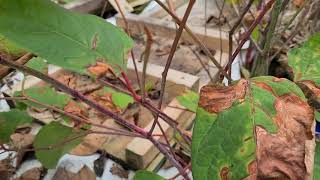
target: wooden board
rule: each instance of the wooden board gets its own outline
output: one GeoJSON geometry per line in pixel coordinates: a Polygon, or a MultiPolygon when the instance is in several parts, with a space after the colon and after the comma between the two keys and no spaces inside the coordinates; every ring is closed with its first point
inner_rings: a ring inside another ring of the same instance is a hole
{"type": "MultiPolygon", "coordinates": [[[[146,17],[133,14],[126,14],[126,18],[127,20],[130,33],[135,35],[144,34],[144,26],[146,26],[154,35],[161,36],[168,38],[174,38],[176,31],[176,26],[172,22],[166,21],[162,21],[156,18],[150,17],[146,17]]],[[[211,49],[220,49],[220,32],[215,29],[207,29],[207,34],[205,34],[205,28],[194,28],[190,27],[193,33],[200,38],[207,47],[211,49]]],[[[227,33],[221,33],[222,41],[222,48],[224,52],[228,52],[228,37],[227,33]]],[[[180,40],[189,43],[195,43],[193,39],[184,31],[180,40]]],[[[116,18],[117,25],[120,27],[125,28],[125,24],[123,18],[119,15],[117,15],[116,18]]]]}
{"type": "MultiPolygon", "coordinates": [[[[200,38],[207,47],[211,49],[220,50],[220,49],[224,52],[228,52],[229,43],[228,42],[228,28],[225,26],[222,27],[222,31],[220,33],[220,28],[217,26],[209,26],[205,27],[206,21],[204,11],[204,1],[197,1],[192,10],[187,24],[188,24],[194,34],[200,38]]],[[[161,7],[157,6],[154,9],[150,10],[151,13],[146,12],[141,15],[131,14],[133,13],[128,13],[125,15],[128,23],[131,34],[144,34],[144,26],[148,27],[149,30],[155,35],[161,36],[163,37],[174,38],[176,31],[176,26],[171,17],[165,13],[161,7]]],[[[187,4],[181,5],[182,3],[186,3],[186,1],[178,0],[178,8],[176,9],[177,15],[181,18],[185,11],[187,4]]],[[[191,43],[195,43],[191,37],[185,32],[182,34],[181,41],[191,43]]],[[[117,25],[125,29],[125,24],[122,16],[118,14],[116,17],[117,25]]],[[[212,5],[207,9],[210,15],[216,15],[218,10],[217,8],[212,5]],[[216,13],[212,13],[213,10],[216,13]]],[[[215,4],[211,1],[208,1],[209,4],[215,4]]]]}
{"type": "Polygon", "coordinates": [[[65,8],[76,12],[85,13],[93,13],[100,9],[102,9],[101,8],[103,4],[106,0],[78,0],[71,2],[62,6],[65,8]]]}

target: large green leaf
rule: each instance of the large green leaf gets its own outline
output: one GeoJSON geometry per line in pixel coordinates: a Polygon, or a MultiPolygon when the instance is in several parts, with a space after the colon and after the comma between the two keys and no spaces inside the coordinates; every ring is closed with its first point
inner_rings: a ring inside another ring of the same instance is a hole
{"type": "Polygon", "coordinates": [[[0,143],[5,143],[9,141],[10,140],[10,136],[15,130],[17,126],[22,125],[27,123],[31,123],[33,119],[25,112],[17,109],[12,109],[11,111],[7,112],[1,112],[0,115],[0,143]]]}
{"type": "MultiPolygon", "coordinates": [[[[35,87],[27,89],[24,90],[25,95],[43,104],[45,104],[57,107],[63,109],[66,105],[71,99],[68,95],[60,93],[59,93],[52,88],[48,86],[43,86],[45,87],[35,87]]],[[[28,101],[24,101],[25,104],[38,108],[44,107],[40,105],[39,104],[28,101]]],[[[22,96],[22,92],[20,90],[19,92],[15,92],[14,96],[22,96]]]]}
{"type": "Polygon", "coordinates": [[[125,70],[126,66],[126,57],[128,49],[132,47],[132,40],[122,31],[116,27],[102,19],[92,15],[87,15],[70,12],[49,0],[0,0],[0,33],[10,40],[29,51],[37,55],[46,59],[50,64],[54,64],[69,70],[84,74],[89,74],[86,70],[88,66],[93,65],[98,61],[102,61],[114,67],[115,70],[121,68],[125,70]]]}
{"type": "Polygon", "coordinates": [[[141,170],[137,171],[133,179],[134,180],[165,180],[164,178],[152,172],[144,170],[141,170]]]}
{"type": "Polygon", "coordinates": [[[189,110],[193,112],[196,112],[198,105],[199,95],[196,93],[192,91],[188,90],[188,91],[180,96],[176,97],[178,101],[181,105],[185,107],[189,110]]]}
{"type": "Polygon", "coordinates": [[[273,134],[277,132],[278,128],[274,121],[277,111],[274,105],[277,98],[293,93],[296,97],[306,101],[302,92],[292,81],[265,76],[256,78],[249,81],[245,80],[241,80],[231,87],[223,87],[216,85],[207,86],[202,89],[193,132],[192,145],[192,167],[194,179],[209,180],[222,179],[226,178],[233,179],[242,179],[248,176],[250,167],[256,158],[255,154],[256,148],[254,134],[254,125],[262,127],[269,133],[273,134]]]}
{"type": "Polygon", "coordinates": [[[289,65],[293,68],[294,75],[294,79],[296,82],[305,80],[309,80],[313,81],[318,85],[320,85],[320,70],[319,72],[320,64],[320,33],[318,33],[312,37],[304,43],[301,47],[291,50],[288,55],[288,61],[289,65]]]}
{"type": "Polygon", "coordinates": [[[81,143],[82,138],[78,138],[83,132],[75,130],[69,127],[64,126],[57,122],[51,122],[51,123],[43,127],[36,136],[33,146],[36,148],[36,156],[39,161],[47,168],[55,168],[56,165],[59,159],[77,145],[81,143]]]}

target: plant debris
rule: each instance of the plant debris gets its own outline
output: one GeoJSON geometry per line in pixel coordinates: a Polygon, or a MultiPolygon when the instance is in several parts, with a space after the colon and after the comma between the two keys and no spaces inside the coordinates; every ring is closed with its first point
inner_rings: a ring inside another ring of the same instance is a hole
{"type": "Polygon", "coordinates": [[[129,172],[127,170],[123,169],[123,167],[117,164],[113,164],[112,169],[111,167],[110,172],[114,175],[116,175],[120,177],[120,178],[124,178],[127,179],[129,175],[129,172]]]}
{"type": "Polygon", "coordinates": [[[56,172],[52,179],[53,180],[96,180],[96,176],[94,172],[92,171],[85,165],[81,169],[78,173],[74,173],[66,170],[66,169],[59,167],[56,172]]]}

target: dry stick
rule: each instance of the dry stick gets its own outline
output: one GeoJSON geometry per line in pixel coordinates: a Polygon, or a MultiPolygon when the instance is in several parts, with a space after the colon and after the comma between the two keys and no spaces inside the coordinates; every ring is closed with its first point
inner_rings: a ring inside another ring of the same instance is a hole
{"type": "Polygon", "coordinates": [[[145,32],[147,36],[147,38],[146,45],[144,53],[144,61],[143,66],[141,87],[142,89],[141,88],[142,96],[142,101],[146,100],[145,99],[145,89],[146,71],[147,67],[150,56],[151,47],[153,42],[152,35],[151,33],[145,25],[144,27],[145,32]]]}
{"type": "MultiPolygon", "coordinates": [[[[163,101],[165,90],[167,75],[177,47],[180,39],[183,32],[184,27],[187,21],[193,6],[195,2],[195,0],[190,0],[182,21],[177,31],[176,36],[172,45],[171,50],[169,55],[163,72],[162,73],[161,88],[160,93],[160,97],[158,105],[158,109],[161,109],[163,101]]],[[[158,119],[159,115],[158,114],[155,118],[155,120],[149,132],[149,134],[152,134],[156,124],[158,123],[158,119]]]]}
{"type": "Polygon", "coordinates": [[[233,59],[232,61],[233,45],[233,36],[235,31],[240,25],[246,13],[248,12],[252,5],[254,1],[255,0],[250,0],[249,2],[242,13],[239,18],[235,24],[229,32],[229,47],[228,58],[228,62],[227,66],[229,70],[229,74],[231,77],[231,67],[232,63],[233,59]]]}
{"type": "MultiPolygon", "coordinates": [[[[272,6],[274,4],[275,0],[271,0],[267,2],[267,3],[263,8],[259,14],[259,15],[251,25],[247,32],[245,33],[244,37],[241,41],[239,45],[235,51],[232,55],[230,61],[229,59],[229,64],[232,64],[236,57],[239,53],[245,43],[248,39],[252,33],[255,27],[260,23],[264,16],[272,6]]],[[[227,66],[225,70],[227,71],[229,70],[229,66],[227,66]]]]}
{"type": "MultiPolygon", "coordinates": [[[[28,53],[24,55],[15,61],[16,63],[20,64],[24,64],[26,63],[34,57],[32,53],[28,53]]],[[[12,69],[7,67],[0,67],[0,79],[4,78],[6,76],[11,72],[12,72],[12,69]]]]}
{"type": "MultiPolygon", "coordinates": [[[[201,48],[204,52],[209,58],[214,65],[219,69],[219,73],[220,72],[229,80],[231,80],[230,76],[228,75],[224,69],[217,60],[216,60],[214,56],[206,46],[192,31],[186,24],[184,27],[184,28],[188,34],[201,48]]],[[[160,0],[154,0],[172,17],[179,26],[181,26],[181,22],[182,23],[179,17],[174,14],[174,13],[170,11],[170,9],[165,6],[160,0]]]]}
{"type": "Polygon", "coordinates": [[[24,66],[2,59],[0,59],[0,64],[13,68],[34,76],[52,85],[56,88],[78,99],[107,116],[111,117],[112,118],[120,124],[140,134],[145,137],[146,137],[157,147],[159,151],[165,155],[167,159],[171,162],[186,179],[189,180],[189,178],[185,172],[184,171],[182,166],[181,165],[161,143],[152,137],[148,135],[148,133],[143,129],[137,126],[126,121],[126,120],[93,101],[89,99],[79,92],[75,90],[70,88],[58,81],[40,72],[24,66]]]}

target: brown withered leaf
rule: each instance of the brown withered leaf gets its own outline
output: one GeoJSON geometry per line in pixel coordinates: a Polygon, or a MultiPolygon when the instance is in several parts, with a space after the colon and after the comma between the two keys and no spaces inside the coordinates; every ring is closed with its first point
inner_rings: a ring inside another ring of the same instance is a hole
{"type": "Polygon", "coordinates": [[[298,7],[301,7],[305,1],[306,0],[293,0],[293,4],[298,7]]]}
{"type": "Polygon", "coordinates": [[[12,175],[13,175],[14,171],[15,171],[10,162],[11,161],[10,158],[7,158],[0,161],[0,175],[1,179],[5,180],[9,180],[12,175]]]}
{"type": "Polygon", "coordinates": [[[96,64],[87,68],[88,72],[96,76],[100,77],[108,73],[109,72],[113,72],[112,68],[107,64],[102,62],[97,61],[96,64]]]}
{"type": "Polygon", "coordinates": [[[264,179],[268,178],[283,179],[305,179],[307,172],[305,161],[306,141],[311,140],[313,136],[311,129],[314,117],[314,111],[307,103],[297,96],[293,94],[287,94],[277,98],[274,106],[277,112],[276,116],[274,119],[279,129],[276,134],[269,134],[263,127],[256,127],[257,139],[257,152],[256,150],[258,169],[258,178],[264,179]]]}
{"type": "Polygon", "coordinates": [[[94,92],[88,95],[89,99],[93,100],[99,104],[100,105],[113,112],[118,113],[122,110],[119,108],[113,103],[112,98],[112,94],[108,92],[101,93],[97,92],[94,92]]]}
{"type": "MultiPolygon", "coordinates": [[[[82,118],[86,118],[88,117],[88,113],[86,109],[82,106],[74,101],[70,101],[64,108],[65,113],[66,112],[82,118]]],[[[80,127],[85,123],[82,123],[76,120],[72,119],[73,122],[75,127],[80,127]]]]}
{"type": "Polygon", "coordinates": [[[120,177],[120,178],[124,178],[127,179],[129,175],[129,172],[119,165],[115,164],[113,164],[112,169],[111,167],[110,172],[114,175],[116,175],[120,177]]]}
{"type": "Polygon", "coordinates": [[[81,170],[77,173],[70,172],[63,168],[58,168],[55,174],[52,179],[53,180],[96,180],[96,176],[93,171],[90,170],[87,166],[83,166],[81,170]]]}
{"type": "Polygon", "coordinates": [[[73,73],[67,72],[63,72],[63,73],[59,75],[56,79],[60,82],[66,85],[71,88],[76,90],[84,94],[92,92],[102,87],[101,86],[101,85],[93,80],[93,79],[87,76],[73,73]]]}
{"type": "Polygon", "coordinates": [[[15,180],[39,180],[41,179],[41,175],[43,170],[43,168],[33,168],[25,172],[19,177],[15,180]]]}
{"type": "Polygon", "coordinates": [[[34,140],[35,136],[31,134],[26,134],[16,133],[14,134],[13,134],[9,137],[11,138],[13,147],[19,149],[17,150],[16,163],[17,167],[21,164],[23,157],[24,156],[26,152],[24,150],[28,148],[32,147],[32,144],[34,140]]]}

